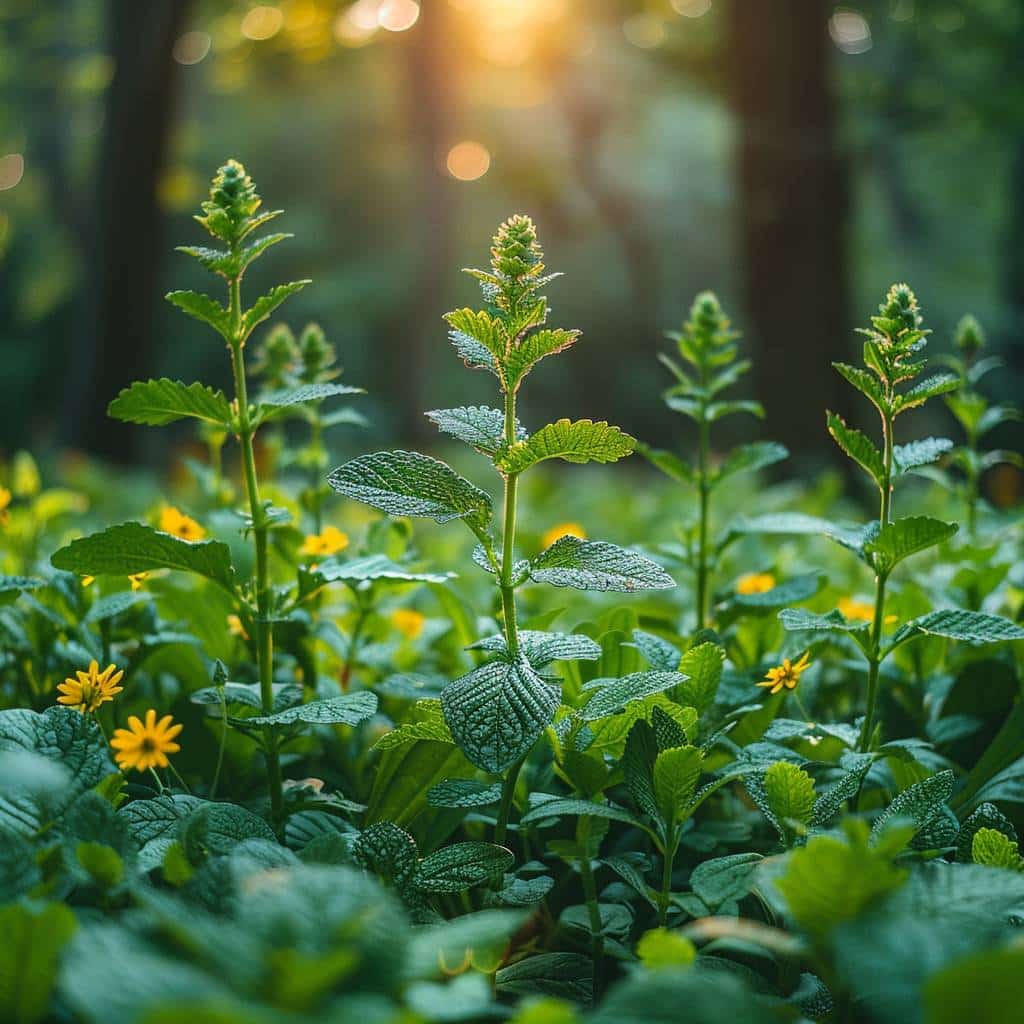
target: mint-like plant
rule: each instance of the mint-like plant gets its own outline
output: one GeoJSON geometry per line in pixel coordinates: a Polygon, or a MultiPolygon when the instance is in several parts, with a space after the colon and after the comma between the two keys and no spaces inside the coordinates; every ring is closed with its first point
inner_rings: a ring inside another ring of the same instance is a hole
{"type": "Polygon", "coordinates": [[[502,397],[502,408],[475,406],[431,411],[426,414],[442,431],[466,443],[488,459],[503,482],[500,540],[492,533],[492,497],[442,462],[418,452],[384,451],[358,457],[330,473],[329,482],[335,490],[390,515],[427,517],[441,523],[460,521],[476,536],[475,563],[493,576],[502,608],[502,633],[478,642],[491,658],[443,689],[441,700],[444,718],[457,745],[475,766],[503,780],[494,840],[504,843],[518,773],[538,737],[551,724],[560,705],[560,687],[548,668],[554,661],[598,657],[593,641],[581,636],[518,629],[515,591],[530,581],[589,590],[626,592],[673,587],[672,578],[654,561],[610,543],[563,537],[531,559],[516,559],[518,481],[523,473],[551,457],[576,463],[616,461],[634,451],[635,440],[607,422],[558,420],[529,433],[516,417],[517,394],[528,375],[542,359],[565,351],[578,340],[579,331],[546,326],[549,305],[541,290],[557,275],[545,274],[542,251],[531,219],[516,215],[501,225],[493,240],[490,269],[466,271],[480,282],[486,308],[454,310],[446,315],[452,344],[467,366],[493,373],[502,397]]]}
{"type": "Polygon", "coordinates": [[[697,521],[685,536],[685,557],[695,576],[696,629],[706,628],[709,623],[709,597],[718,556],[732,538],[728,534],[715,544],[710,537],[713,492],[726,480],[737,473],[755,471],[787,458],[787,448],[775,442],[757,441],[735,448],[718,466],[712,464],[711,426],[729,415],[744,414],[765,417],[760,402],[720,398],[752,367],[749,360],[739,358],[738,337],[716,296],[710,291],[701,293],[694,299],[689,318],[678,332],[666,333],[676,343],[683,365],[663,354],[659,356],[678,382],[664,393],[667,406],[694,421],[697,429],[696,458],[689,462],[669,451],[642,446],[641,451],[656,467],[673,479],[696,489],[698,497],[697,521]]]}
{"type": "Polygon", "coordinates": [[[866,707],[857,745],[861,753],[872,748],[880,665],[899,646],[916,637],[932,635],[977,642],[988,642],[1024,638],[1024,629],[999,616],[957,609],[935,610],[900,625],[888,639],[883,635],[886,621],[886,587],[891,574],[906,558],[945,542],[957,532],[958,525],[926,516],[893,517],[893,494],[896,481],[910,471],[934,462],[951,447],[947,439],[928,438],[897,445],[895,438],[896,421],[901,414],[924,405],[930,398],[955,391],[961,384],[956,375],[942,373],[920,379],[926,364],[923,354],[928,336],[915,294],[906,284],[893,284],[869,327],[858,330],[864,335],[863,368],[843,363],[833,363],[838,373],[872,403],[881,420],[881,449],[864,433],[850,426],[832,410],[826,413],[828,431],[842,451],[865,472],[879,492],[879,517],[860,528],[824,525],[827,535],[858,555],[874,573],[875,593],[871,623],[848,619],[837,609],[824,616],[792,608],[779,613],[785,628],[798,631],[834,630],[846,633],[855,641],[868,664],[866,707]]]}

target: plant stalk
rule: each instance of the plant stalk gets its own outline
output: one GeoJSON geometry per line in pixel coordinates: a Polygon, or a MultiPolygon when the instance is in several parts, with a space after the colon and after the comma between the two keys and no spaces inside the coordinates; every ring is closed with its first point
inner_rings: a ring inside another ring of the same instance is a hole
{"type": "Polygon", "coordinates": [[[591,820],[590,816],[582,816],[579,820],[577,835],[580,851],[580,864],[581,880],[587,908],[591,933],[592,977],[592,1000],[596,1002],[599,994],[600,964],[604,953],[603,928],[595,879],[590,859],[589,846],[591,820]]]}
{"type": "Polygon", "coordinates": [[[671,887],[675,856],[678,848],[678,840],[667,845],[663,851],[663,861],[662,882],[658,900],[658,924],[662,927],[666,926],[671,893],[671,887]]]}

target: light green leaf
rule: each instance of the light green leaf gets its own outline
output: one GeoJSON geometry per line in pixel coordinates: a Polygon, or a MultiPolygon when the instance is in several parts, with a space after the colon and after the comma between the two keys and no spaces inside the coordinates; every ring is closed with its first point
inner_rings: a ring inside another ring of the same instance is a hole
{"type": "Polygon", "coordinates": [[[530,565],[529,574],[534,581],[586,590],[631,592],[641,590],[664,589],[674,587],[675,583],[661,566],[636,552],[605,542],[588,541],[572,536],[564,536],[536,557],[530,565]]]}
{"type": "MultiPolygon", "coordinates": [[[[551,633],[523,629],[518,635],[521,652],[536,670],[554,661],[585,660],[597,660],[603,651],[598,643],[584,634],[551,633]]],[[[469,645],[468,650],[483,650],[507,655],[507,646],[503,634],[496,634],[469,645]]]]}
{"type": "Polygon", "coordinates": [[[827,415],[827,426],[830,434],[842,450],[868,473],[878,486],[882,486],[885,470],[882,454],[868,437],[860,431],[850,427],[837,415],[829,411],[827,415]]]}
{"type": "Polygon", "coordinates": [[[336,469],[329,475],[328,482],[334,490],[376,508],[392,516],[422,516],[443,523],[456,519],[464,519],[476,530],[484,531],[492,518],[492,504],[490,496],[459,475],[443,462],[418,453],[398,450],[379,452],[358,457],[336,469]]]}
{"type": "Polygon", "coordinates": [[[871,557],[876,572],[887,576],[896,565],[911,555],[937,545],[952,537],[958,531],[958,525],[923,516],[902,518],[885,524],[875,538],[867,542],[864,547],[865,553],[871,557]]]}
{"type": "Polygon", "coordinates": [[[984,613],[955,609],[946,609],[931,612],[905,623],[893,637],[892,647],[918,636],[937,636],[973,642],[990,642],[1011,641],[1024,639],[1024,628],[1005,618],[984,613]]]}
{"type": "Polygon", "coordinates": [[[1024,859],[1020,855],[1017,843],[997,829],[981,828],[974,834],[971,847],[971,859],[976,864],[1016,871],[1024,871],[1024,859]]]}
{"type": "Polygon", "coordinates": [[[768,802],[778,819],[784,822],[788,819],[798,821],[806,825],[810,822],[816,798],[813,779],[803,768],[785,761],[780,761],[768,767],[764,776],[764,789],[768,802]]]}
{"type": "Polygon", "coordinates": [[[637,451],[657,468],[673,480],[690,485],[695,485],[696,479],[693,468],[672,452],[661,449],[653,449],[643,444],[638,444],[637,451]]]}
{"type": "MultiPolygon", "coordinates": [[[[505,426],[504,413],[500,410],[482,406],[471,406],[451,409],[433,410],[425,414],[441,431],[457,438],[484,454],[493,455],[505,446],[504,430],[505,426]]],[[[516,425],[516,438],[523,441],[528,435],[525,429],[517,420],[516,425]]]]}
{"type": "Polygon", "coordinates": [[[711,642],[706,642],[691,648],[683,656],[679,665],[679,671],[688,677],[679,690],[679,700],[684,704],[692,705],[701,714],[707,711],[714,702],[720,684],[725,657],[725,652],[723,648],[711,642]]]}
{"type": "Polygon", "coordinates": [[[556,328],[539,330],[525,338],[519,345],[511,350],[503,364],[503,378],[506,391],[517,391],[521,382],[537,363],[544,358],[562,352],[574,344],[579,337],[580,331],[556,328]]]}
{"type": "Polygon", "coordinates": [[[897,396],[894,405],[893,414],[897,415],[910,409],[921,406],[930,398],[957,390],[961,384],[957,376],[950,374],[939,374],[928,378],[907,391],[897,396]]]}
{"type": "Polygon", "coordinates": [[[0,932],[5,937],[0,950],[0,1016],[11,1024],[33,1024],[50,1018],[51,998],[56,983],[60,954],[77,927],[75,916],[67,906],[58,902],[31,906],[13,904],[0,909],[0,932]]]}
{"type": "Polygon", "coordinates": [[[930,437],[925,439],[910,442],[906,444],[893,446],[893,459],[894,467],[899,474],[906,474],[914,469],[934,463],[944,454],[953,448],[953,443],[950,439],[930,437]]]}
{"type": "Polygon", "coordinates": [[[187,314],[209,325],[226,340],[231,340],[231,326],[228,311],[210,296],[192,291],[173,291],[164,296],[167,300],[187,314]]]}
{"type": "Polygon", "coordinates": [[[609,463],[629,455],[635,448],[636,440],[604,421],[596,422],[589,420],[570,421],[564,418],[542,428],[525,440],[517,442],[501,454],[495,461],[496,467],[505,474],[517,474],[543,460],[557,458],[576,463],[596,462],[609,463]]]}
{"type": "Polygon", "coordinates": [[[713,402],[708,405],[705,414],[708,422],[714,422],[728,415],[741,414],[752,415],[763,420],[765,414],[762,404],[756,401],[746,400],[730,400],[732,401],[713,402]]]}
{"type": "Polygon", "coordinates": [[[654,794],[660,816],[670,830],[684,820],[695,791],[702,769],[704,753],[700,748],[688,745],[663,750],[656,757],[653,768],[653,780],[654,794]]]}
{"type": "Polygon", "coordinates": [[[540,734],[552,721],[559,705],[559,690],[539,676],[524,658],[516,663],[496,661],[485,664],[452,683],[442,692],[441,701],[445,719],[455,741],[466,756],[477,767],[495,774],[503,771],[529,751],[540,734]]]}
{"type": "Polygon", "coordinates": [[[491,361],[496,365],[504,359],[508,342],[502,321],[486,312],[463,308],[445,314],[444,318],[452,329],[452,339],[463,358],[466,358],[459,345],[460,338],[468,339],[480,346],[488,355],[491,361]]]}
{"type": "Polygon", "coordinates": [[[993,829],[1001,832],[1016,844],[1017,833],[1013,825],[1005,815],[991,803],[986,802],[979,805],[962,823],[957,838],[957,860],[963,862],[971,860],[972,848],[974,835],[981,829],[993,829]]]}
{"type": "Polygon", "coordinates": [[[261,394],[258,398],[258,405],[276,408],[284,408],[332,397],[361,394],[365,394],[365,389],[331,382],[305,384],[291,388],[261,394]]]}
{"type": "Polygon", "coordinates": [[[382,554],[372,554],[360,558],[342,562],[335,560],[325,560],[319,563],[315,572],[310,575],[322,577],[325,583],[340,582],[357,582],[383,580],[399,583],[408,582],[443,583],[455,577],[456,573],[418,572],[410,570],[394,562],[382,554]]]}
{"type": "Polygon", "coordinates": [[[737,447],[729,454],[713,475],[712,482],[716,484],[737,473],[756,471],[786,459],[789,453],[784,445],[768,441],[757,441],[737,447]]]}
{"type": "Polygon", "coordinates": [[[255,303],[242,316],[242,332],[243,338],[248,336],[257,325],[265,320],[289,297],[299,291],[312,281],[306,279],[275,286],[266,294],[257,299],[255,303]]]}
{"type": "Polygon", "coordinates": [[[665,691],[683,683],[687,677],[677,672],[647,671],[629,674],[618,679],[603,679],[593,680],[586,684],[585,690],[592,695],[582,711],[584,721],[595,721],[622,710],[627,704],[665,691]]]}
{"type": "Polygon", "coordinates": [[[690,965],[696,960],[697,950],[692,941],[680,934],[662,927],[646,931],[637,943],[636,954],[646,970],[676,969],[690,965]]]}
{"type": "Polygon", "coordinates": [[[135,382],[121,392],[108,406],[108,415],[121,421],[154,426],[163,425],[185,417],[191,417],[230,429],[232,418],[231,406],[223,393],[196,382],[189,385],[166,378],[135,382]]]}
{"type": "Polygon", "coordinates": [[[377,696],[369,691],[360,691],[297,705],[271,715],[248,718],[243,721],[249,726],[286,727],[297,723],[314,724],[340,724],[355,726],[371,717],[377,710],[377,696]]]}
{"type": "Polygon", "coordinates": [[[857,620],[847,620],[837,609],[825,614],[820,614],[807,611],[803,609],[785,609],[779,613],[778,617],[784,628],[790,631],[819,630],[855,633],[866,630],[870,627],[870,623],[857,620]]]}
{"type": "Polygon", "coordinates": [[[57,551],[51,558],[51,564],[56,568],[81,575],[132,575],[164,568],[194,573],[212,580],[229,589],[233,587],[234,576],[228,545],[216,540],[189,542],[136,522],[127,522],[77,540],[57,551]]]}
{"type": "Polygon", "coordinates": [[[488,883],[504,874],[514,863],[512,852],[501,846],[484,842],[463,842],[446,846],[423,859],[418,865],[412,883],[420,892],[433,893],[458,893],[474,886],[488,883]]]}

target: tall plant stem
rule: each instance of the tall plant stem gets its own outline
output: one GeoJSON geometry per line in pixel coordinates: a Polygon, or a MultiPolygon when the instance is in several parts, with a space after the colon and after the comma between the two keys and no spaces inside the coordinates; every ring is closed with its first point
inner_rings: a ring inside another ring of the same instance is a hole
{"type": "Polygon", "coordinates": [[[663,861],[662,882],[658,900],[658,922],[661,927],[666,927],[671,893],[671,886],[675,857],[678,847],[678,839],[666,844],[663,853],[663,861]]]}
{"type": "MultiPolygon", "coordinates": [[[[696,621],[697,631],[707,627],[708,584],[709,580],[708,547],[710,492],[708,476],[710,457],[710,425],[707,418],[707,399],[701,399],[698,444],[698,480],[699,496],[698,553],[696,591],[696,621]]],[[[701,387],[707,389],[707,369],[702,358],[699,370],[701,387]]]]}
{"type": "MultiPolygon", "coordinates": [[[[230,313],[233,339],[230,345],[238,418],[239,435],[255,550],[256,568],[255,582],[257,613],[255,621],[257,656],[262,710],[265,715],[273,714],[273,637],[270,619],[270,586],[268,564],[268,528],[264,509],[260,499],[253,442],[255,432],[250,419],[244,361],[244,339],[241,322],[240,281],[236,278],[230,282],[230,313]]],[[[264,742],[272,817],[279,822],[282,804],[282,790],[280,764],[274,733],[269,727],[264,730],[264,742]]]]}
{"type": "Polygon", "coordinates": [[[592,964],[592,999],[596,1001],[599,994],[600,964],[604,952],[603,927],[598,900],[596,884],[590,859],[589,846],[591,820],[590,816],[581,816],[577,830],[577,838],[579,847],[581,880],[590,923],[592,964]]]}
{"type": "MultiPolygon", "coordinates": [[[[877,573],[875,579],[875,603],[868,652],[868,683],[865,715],[857,749],[863,753],[868,751],[873,728],[881,659],[881,639],[884,620],[885,591],[887,574],[877,573]]],[[[893,431],[893,418],[889,415],[883,415],[884,450],[883,455],[883,477],[880,488],[879,529],[891,521],[892,497],[893,431]]]]}

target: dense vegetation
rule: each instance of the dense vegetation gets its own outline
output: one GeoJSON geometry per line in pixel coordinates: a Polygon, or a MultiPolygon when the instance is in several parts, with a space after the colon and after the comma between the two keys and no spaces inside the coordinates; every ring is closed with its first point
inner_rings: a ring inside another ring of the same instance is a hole
{"type": "Polygon", "coordinates": [[[1017,1015],[1023,962],[1024,868],[1015,827],[1024,824],[1021,522],[982,503],[981,475],[1015,453],[986,450],[985,434],[1016,413],[986,400],[982,328],[965,317],[939,371],[926,370],[924,316],[909,286],[894,284],[863,331],[863,364],[834,367],[852,389],[849,410],[823,412],[823,424],[873,498],[868,518],[833,485],[754,484],[788,452],[768,439],[720,451],[714,426],[726,417],[764,418],[758,402],[729,396],[750,365],[716,296],[700,294],[675,339],[667,404],[694,425],[681,443],[638,441],[601,419],[522,424],[516,402],[546,358],[587,359],[577,331],[555,325],[545,292],[554,285],[531,219],[514,215],[497,229],[488,268],[472,271],[484,301],[446,315],[457,357],[494,377],[496,405],[430,410],[428,419],[494,469],[502,501],[432,454],[377,450],[331,469],[331,432],[363,422],[324,331],[263,325],[306,281],[278,285],[253,301],[242,294],[246,268],[289,235],[258,231],[273,219],[241,164],[220,168],[198,218],[213,244],[181,248],[220,280],[221,296],[175,290],[167,298],[227,346],[235,392],[163,379],[132,383],[109,404],[112,418],[149,427],[194,418],[206,458],[188,460],[192,483],[173,499],[92,531],[75,491],[43,487],[35,461],[22,453],[4,469],[1,582],[0,841],[0,1003],[5,1021],[379,1022],[512,1020],[520,1024],[653,1021],[1009,1021],[1017,1015]],[[964,437],[915,439],[904,415],[941,395],[964,437]],[[851,426],[857,392],[878,415],[877,439],[851,426]],[[540,462],[616,463],[637,451],[636,468],[561,471],[540,462]]]}

